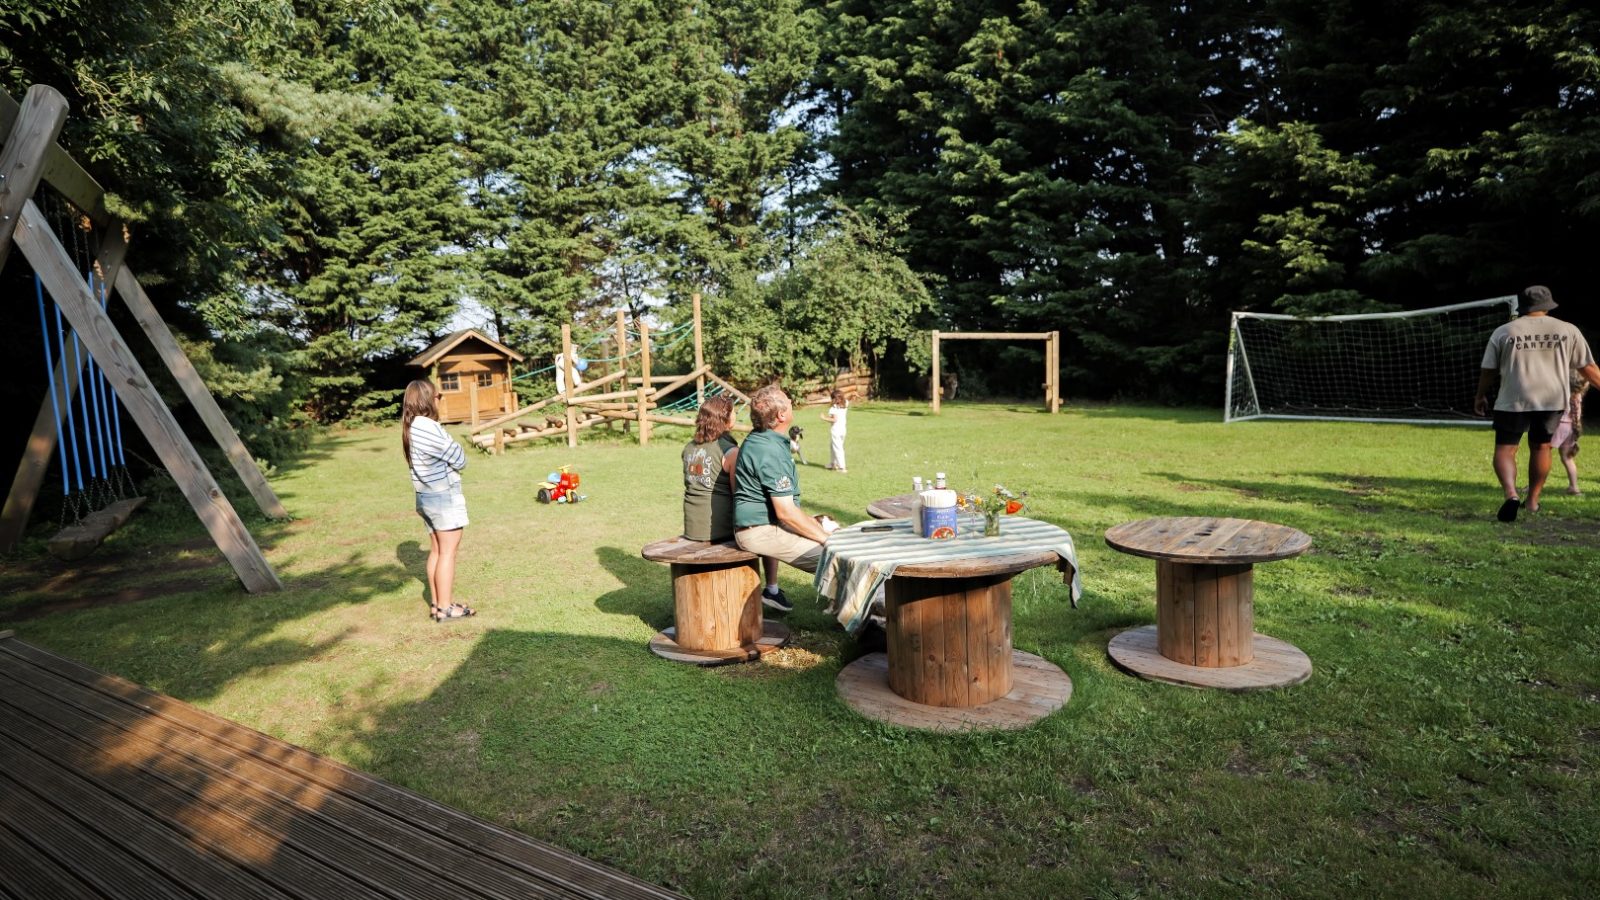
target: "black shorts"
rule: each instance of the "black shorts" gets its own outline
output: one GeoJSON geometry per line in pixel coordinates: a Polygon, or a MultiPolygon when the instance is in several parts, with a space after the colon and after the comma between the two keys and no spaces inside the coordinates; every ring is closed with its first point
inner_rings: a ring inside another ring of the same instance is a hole
{"type": "Polygon", "coordinates": [[[1528,433],[1530,448],[1550,443],[1563,415],[1563,410],[1514,412],[1497,410],[1492,414],[1496,445],[1514,445],[1520,444],[1522,434],[1528,433]]]}

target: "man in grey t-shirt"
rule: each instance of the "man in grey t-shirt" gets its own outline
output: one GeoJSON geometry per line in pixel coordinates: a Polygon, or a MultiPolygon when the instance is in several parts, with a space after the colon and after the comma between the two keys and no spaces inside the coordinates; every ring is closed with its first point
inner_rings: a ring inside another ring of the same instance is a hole
{"type": "Polygon", "coordinates": [[[1569,323],[1551,317],[1548,312],[1558,306],[1545,286],[1529,286],[1519,294],[1519,318],[1497,328],[1490,337],[1483,358],[1474,409],[1479,416],[1487,413],[1489,391],[1497,380],[1501,383],[1494,405],[1495,451],[1492,465],[1505,494],[1498,516],[1501,522],[1514,521],[1523,502],[1530,511],[1536,511],[1550,466],[1550,441],[1570,399],[1570,373],[1578,371],[1595,386],[1600,388],[1600,370],[1582,333],[1569,323]],[[1519,498],[1516,482],[1518,444],[1526,431],[1530,450],[1528,497],[1519,498]]]}

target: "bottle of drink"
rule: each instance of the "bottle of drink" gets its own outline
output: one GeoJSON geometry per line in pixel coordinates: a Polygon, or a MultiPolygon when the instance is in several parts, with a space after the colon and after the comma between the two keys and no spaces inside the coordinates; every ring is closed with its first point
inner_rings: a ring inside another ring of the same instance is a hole
{"type": "Polygon", "coordinates": [[[936,472],[934,483],[934,488],[940,490],[947,489],[945,472],[936,472]]]}
{"type": "Polygon", "coordinates": [[[913,476],[913,493],[921,493],[923,489],[923,480],[921,476],[913,476]]]}

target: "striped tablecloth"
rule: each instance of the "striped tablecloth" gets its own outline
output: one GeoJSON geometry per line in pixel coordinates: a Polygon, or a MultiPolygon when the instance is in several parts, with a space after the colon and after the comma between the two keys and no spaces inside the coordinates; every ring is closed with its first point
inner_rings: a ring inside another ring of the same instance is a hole
{"type": "Polygon", "coordinates": [[[912,531],[910,519],[890,519],[858,523],[834,532],[824,546],[814,581],[817,592],[830,600],[841,624],[853,635],[867,622],[875,595],[899,565],[1003,556],[1024,552],[1053,551],[1072,567],[1070,598],[1075,608],[1083,590],[1072,538],[1066,530],[1049,523],[1020,516],[1005,516],[999,537],[983,537],[983,518],[978,515],[958,515],[958,537],[938,542],[919,537],[912,531]],[[862,528],[890,526],[890,532],[864,532],[862,528]]]}

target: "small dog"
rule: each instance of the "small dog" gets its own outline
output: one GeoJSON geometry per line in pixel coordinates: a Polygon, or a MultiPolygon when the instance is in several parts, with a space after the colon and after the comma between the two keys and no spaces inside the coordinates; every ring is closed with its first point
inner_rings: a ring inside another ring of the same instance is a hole
{"type": "Polygon", "coordinates": [[[788,434],[791,451],[794,459],[802,465],[807,465],[801,447],[801,443],[804,433],[803,428],[797,425],[793,425],[788,430],[788,434]]]}

